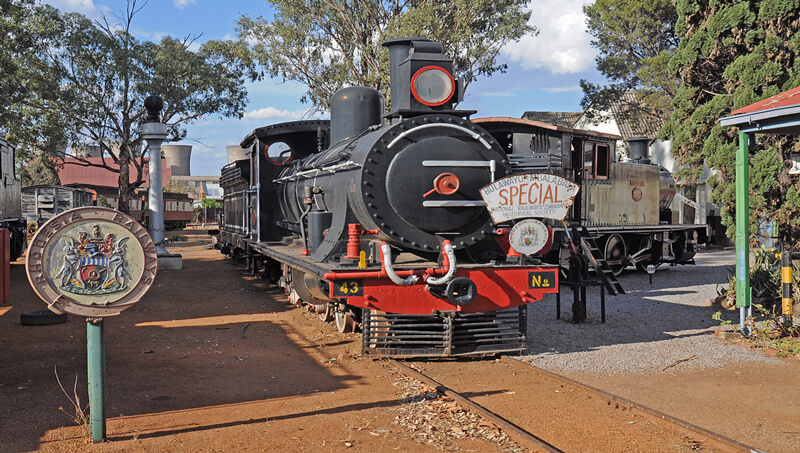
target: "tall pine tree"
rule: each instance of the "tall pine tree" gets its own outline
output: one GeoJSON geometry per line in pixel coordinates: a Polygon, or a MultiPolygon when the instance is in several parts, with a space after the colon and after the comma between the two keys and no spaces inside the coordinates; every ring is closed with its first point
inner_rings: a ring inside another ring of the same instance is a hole
{"type": "MultiPolygon", "coordinates": [[[[723,204],[723,222],[732,234],[734,226],[735,190],[735,151],[738,146],[737,129],[720,127],[719,118],[727,116],[734,110],[800,85],[800,61],[797,57],[800,50],[800,0],[743,1],[739,0],[679,0],[676,32],[682,38],[679,48],[670,62],[670,69],[683,81],[673,102],[674,112],[661,134],[673,140],[673,152],[678,161],[687,166],[683,176],[690,179],[699,175],[704,162],[716,171],[709,183],[714,190],[712,201],[723,204]]],[[[797,178],[790,178],[782,163],[792,151],[800,150],[796,136],[760,136],[758,146],[750,151],[750,183],[751,235],[771,219],[780,225],[782,237],[800,237],[800,198],[797,178]]]]}

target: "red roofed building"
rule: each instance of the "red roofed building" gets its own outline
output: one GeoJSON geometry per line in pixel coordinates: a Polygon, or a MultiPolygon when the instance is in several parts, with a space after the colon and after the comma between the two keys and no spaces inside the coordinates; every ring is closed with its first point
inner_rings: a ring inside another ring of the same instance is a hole
{"type": "MultiPolygon", "coordinates": [[[[81,161],[87,161],[96,165],[102,165],[104,158],[93,158],[80,159],[72,158],[65,158],[63,166],[59,172],[59,177],[62,185],[76,187],[112,189],[116,190],[118,186],[119,174],[101,167],[92,166],[88,166],[81,161]]],[[[168,185],[171,180],[171,169],[167,164],[165,159],[161,159],[162,173],[162,182],[164,186],[168,185]]],[[[143,178],[144,184],[140,187],[149,187],[149,173],[148,166],[149,160],[146,158],[143,170],[143,178]]],[[[135,182],[137,177],[135,167],[131,166],[129,179],[131,183],[135,182]]],[[[106,158],[105,163],[110,167],[114,169],[119,169],[118,165],[110,158],[106,158]]]]}
{"type": "MultiPolygon", "coordinates": [[[[72,187],[87,189],[96,193],[96,205],[117,208],[119,174],[102,167],[94,166],[88,166],[81,161],[87,161],[98,166],[103,163],[103,158],[95,157],[88,157],[83,159],[65,158],[63,165],[59,166],[59,178],[62,185],[72,187]]],[[[144,210],[147,206],[143,202],[146,190],[149,186],[149,159],[145,159],[143,171],[143,183],[138,189],[139,195],[132,195],[130,207],[131,212],[144,210]]],[[[165,159],[161,159],[162,171],[162,185],[167,186],[171,180],[171,170],[165,159]]],[[[137,178],[135,167],[131,166],[129,180],[132,184],[137,178]]],[[[110,168],[119,169],[118,165],[110,158],[105,158],[105,162],[110,168]]]]}
{"type": "MultiPolygon", "coordinates": [[[[114,208],[118,208],[119,180],[119,173],[102,167],[86,165],[85,161],[95,165],[100,165],[104,163],[109,167],[115,169],[119,168],[112,158],[86,157],[79,159],[70,157],[64,159],[63,164],[59,164],[59,178],[62,185],[72,187],[87,189],[95,193],[95,205],[114,208]]],[[[165,229],[184,228],[193,218],[192,200],[185,192],[177,193],[164,192],[164,215],[165,229]]],[[[145,159],[142,171],[142,184],[131,197],[129,212],[134,218],[140,221],[145,221],[148,213],[147,192],[149,185],[149,159],[145,159]]],[[[167,163],[167,159],[161,158],[162,186],[168,186],[172,180],[172,168],[167,163]]],[[[135,167],[131,166],[129,180],[132,184],[137,180],[137,174],[135,167]]]]}

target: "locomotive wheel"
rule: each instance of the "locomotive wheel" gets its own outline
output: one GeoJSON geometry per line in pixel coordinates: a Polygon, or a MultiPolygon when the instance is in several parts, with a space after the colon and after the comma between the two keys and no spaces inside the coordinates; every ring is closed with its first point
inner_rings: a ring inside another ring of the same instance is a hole
{"type": "Polygon", "coordinates": [[[620,275],[625,266],[624,261],[626,257],[626,247],[624,239],[618,234],[612,234],[607,240],[605,248],[604,257],[615,276],[620,275]]]}
{"type": "Polygon", "coordinates": [[[318,304],[315,304],[315,310],[318,315],[319,319],[324,322],[329,322],[333,320],[335,316],[336,309],[334,304],[328,303],[322,303],[318,304]]]}
{"type": "Polygon", "coordinates": [[[685,261],[684,257],[686,236],[683,232],[677,232],[673,237],[675,242],[672,243],[672,250],[675,262],[676,263],[680,263],[685,261]]]}
{"type": "MultiPolygon", "coordinates": [[[[634,254],[642,250],[651,248],[650,247],[649,237],[643,237],[640,241],[640,245],[638,250],[632,251],[634,254]]],[[[650,258],[646,260],[642,261],[636,263],[636,269],[641,272],[646,272],[646,269],[649,264],[653,264],[650,258]]]]}
{"type": "Polygon", "coordinates": [[[339,308],[335,310],[335,318],[336,326],[337,330],[341,333],[350,333],[355,332],[357,323],[353,315],[343,304],[339,304],[339,308]]]}

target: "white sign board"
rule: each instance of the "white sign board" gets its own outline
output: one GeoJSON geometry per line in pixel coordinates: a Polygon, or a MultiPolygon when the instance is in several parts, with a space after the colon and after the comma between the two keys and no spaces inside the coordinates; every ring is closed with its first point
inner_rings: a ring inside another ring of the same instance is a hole
{"type": "Polygon", "coordinates": [[[546,174],[519,174],[505,177],[490,184],[480,189],[481,195],[494,222],[498,223],[517,218],[547,218],[559,220],[564,219],[579,189],[578,184],[556,175],[546,174]]]}

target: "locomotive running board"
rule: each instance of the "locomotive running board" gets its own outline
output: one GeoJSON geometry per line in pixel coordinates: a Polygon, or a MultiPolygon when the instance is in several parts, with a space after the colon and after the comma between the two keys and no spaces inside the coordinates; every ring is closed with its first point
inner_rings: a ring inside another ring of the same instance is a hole
{"type": "Polygon", "coordinates": [[[500,353],[520,353],[526,348],[527,314],[527,306],[522,306],[494,312],[473,314],[447,313],[435,315],[417,315],[382,313],[364,309],[362,319],[363,344],[362,351],[363,356],[409,357],[448,357],[486,355],[500,353]]]}

